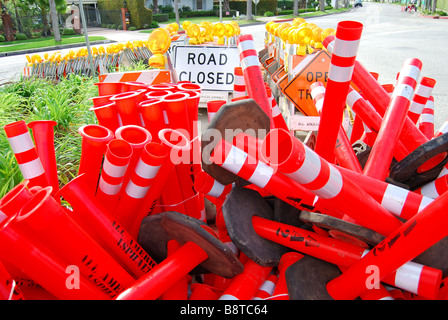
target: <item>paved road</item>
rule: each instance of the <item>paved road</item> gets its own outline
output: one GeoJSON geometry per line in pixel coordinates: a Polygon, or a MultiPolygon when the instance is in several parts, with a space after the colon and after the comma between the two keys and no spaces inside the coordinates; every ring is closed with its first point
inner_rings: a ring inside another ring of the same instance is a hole
{"type": "MultiPolygon", "coordinates": [[[[408,58],[419,58],[423,64],[421,75],[435,79],[437,83],[432,92],[435,100],[435,125],[436,131],[448,117],[448,60],[444,55],[448,50],[448,19],[431,19],[421,16],[417,13],[401,12],[401,7],[397,5],[374,3],[364,3],[363,8],[356,8],[348,12],[320,17],[308,18],[307,22],[312,22],[323,28],[331,27],[335,29],[339,21],[346,20],[354,20],[363,23],[363,32],[357,58],[369,71],[379,73],[379,82],[383,84],[394,83],[397,75],[401,68],[403,62],[408,58]]],[[[253,33],[257,48],[262,48],[264,31],[258,26],[245,27],[243,32],[253,33]]]]}
{"type": "MultiPolygon", "coordinates": [[[[420,16],[416,13],[401,12],[401,7],[397,5],[374,3],[368,2],[361,8],[356,8],[348,12],[320,17],[308,18],[307,21],[312,22],[323,28],[329,27],[336,28],[338,22],[342,20],[353,20],[361,22],[364,26],[361,42],[358,53],[358,60],[365,65],[368,70],[379,73],[379,80],[381,84],[394,83],[397,74],[400,70],[403,62],[408,58],[419,58],[423,63],[422,75],[433,78],[438,81],[432,93],[435,99],[435,128],[439,128],[448,117],[448,79],[446,75],[448,71],[448,61],[442,53],[448,52],[448,38],[447,34],[448,20],[442,19],[431,19],[420,16]]],[[[0,83],[19,77],[26,60],[24,55],[0,58],[0,83]]],[[[126,31],[112,31],[101,29],[90,29],[88,35],[103,35],[115,41],[123,42],[136,39],[147,39],[148,34],[126,31]]],[[[263,48],[264,25],[242,26],[242,33],[253,34],[257,50],[263,48]]]]}

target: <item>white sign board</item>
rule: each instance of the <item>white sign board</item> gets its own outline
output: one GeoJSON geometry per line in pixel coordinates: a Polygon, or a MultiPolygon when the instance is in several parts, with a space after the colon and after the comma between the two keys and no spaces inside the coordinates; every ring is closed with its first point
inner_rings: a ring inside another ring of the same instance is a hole
{"type": "Polygon", "coordinates": [[[234,68],[240,66],[240,60],[238,50],[236,46],[175,46],[175,61],[174,65],[178,76],[178,81],[189,81],[200,85],[203,90],[233,91],[234,75],[234,68]]]}

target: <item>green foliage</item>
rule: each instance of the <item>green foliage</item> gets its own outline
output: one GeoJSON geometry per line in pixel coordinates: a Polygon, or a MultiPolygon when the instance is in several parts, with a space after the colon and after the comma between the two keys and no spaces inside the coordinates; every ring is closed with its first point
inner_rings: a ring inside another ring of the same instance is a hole
{"type": "Polygon", "coordinates": [[[131,27],[130,26],[128,30],[131,31],[135,31],[138,29],[136,27],[132,26],[131,27]]]}
{"type": "Polygon", "coordinates": [[[28,36],[26,34],[22,33],[19,33],[15,34],[15,39],[18,40],[28,40],[28,36]]]}
{"type": "Polygon", "coordinates": [[[160,22],[164,22],[169,20],[169,16],[168,13],[163,13],[159,14],[153,14],[153,21],[160,22]]]}
{"type": "Polygon", "coordinates": [[[62,35],[75,35],[76,33],[74,29],[70,28],[66,28],[62,30],[62,35]]]}
{"type": "Polygon", "coordinates": [[[266,11],[264,14],[265,17],[270,17],[274,16],[274,13],[270,11],[266,11]]]}
{"type": "MultiPolygon", "coordinates": [[[[79,75],[71,75],[70,77],[55,84],[50,81],[42,79],[22,79],[17,82],[4,86],[0,90],[0,127],[16,121],[23,120],[27,123],[36,120],[55,120],[57,124],[54,129],[56,155],[59,179],[63,185],[77,175],[81,151],[81,138],[77,131],[79,127],[85,124],[97,123],[94,113],[88,109],[93,105],[90,99],[98,94],[95,84],[99,78],[85,78],[79,75]]],[[[3,130],[0,130],[0,197],[20,182],[23,178],[3,130]]]]}
{"type": "MultiPolygon", "coordinates": [[[[152,20],[152,10],[147,9],[144,5],[144,0],[128,0],[126,1],[130,16],[130,24],[138,29],[142,29],[144,24],[149,24],[152,20]]],[[[111,11],[121,11],[123,0],[98,0],[98,6],[100,10],[111,11]]],[[[121,23],[121,15],[116,20],[116,25],[121,23]]]]}
{"type": "MultiPolygon", "coordinates": [[[[267,11],[276,12],[277,5],[278,1],[277,0],[271,1],[273,0],[260,0],[256,7],[257,11],[257,15],[263,15],[267,11]]],[[[229,1],[230,8],[231,10],[235,10],[240,12],[240,14],[246,14],[247,8],[247,2],[245,1],[229,1]]],[[[252,13],[255,14],[255,4],[252,4],[252,13]]]]}
{"type": "Polygon", "coordinates": [[[6,40],[4,36],[2,35],[0,35],[0,42],[5,42],[6,40]]]}

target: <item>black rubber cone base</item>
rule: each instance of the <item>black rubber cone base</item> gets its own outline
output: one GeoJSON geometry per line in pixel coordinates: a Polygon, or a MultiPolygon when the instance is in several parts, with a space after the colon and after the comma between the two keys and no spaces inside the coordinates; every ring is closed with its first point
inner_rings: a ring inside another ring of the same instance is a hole
{"type": "Polygon", "coordinates": [[[319,259],[306,255],[305,256],[287,268],[285,274],[289,298],[291,300],[334,300],[327,292],[326,286],[329,281],[341,275],[341,271],[334,265],[319,259]]]}
{"type": "Polygon", "coordinates": [[[246,99],[224,104],[214,116],[208,126],[203,132],[201,138],[202,169],[219,182],[225,185],[235,182],[246,183],[244,180],[215,164],[209,161],[211,152],[222,138],[231,143],[234,137],[239,133],[243,132],[259,139],[263,139],[270,130],[270,119],[266,114],[253,99],[246,99]]]}
{"type": "Polygon", "coordinates": [[[283,254],[288,252],[288,248],[261,237],[255,231],[252,224],[252,217],[257,216],[271,220],[274,220],[274,212],[272,208],[258,192],[242,187],[235,187],[228,195],[222,207],[222,211],[226,225],[227,230],[231,239],[237,247],[241,251],[258,264],[264,266],[277,266],[283,254]]]}
{"type": "Polygon", "coordinates": [[[143,248],[147,247],[148,253],[154,250],[159,250],[158,256],[162,256],[165,249],[165,259],[166,257],[166,243],[172,239],[176,240],[180,245],[184,245],[188,241],[194,242],[207,252],[208,258],[199,265],[208,272],[202,272],[200,268],[195,268],[196,272],[191,273],[205,273],[210,272],[225,278],[231,278],[239,274],[243,271],[244,267],[230,248],[220,241],[213,232],[206,224],[199,220],[174,211],[160,213],[144,218],[142,222],[138,239],[140,244],[143,248]]]}
{"type": "Polygon", "coordinates": [[[440,172],[448,161],[448,155],[437,165],[431,169],[424,172],[418,172],[419,167],[429,160],[438,155],[448,151],[448,133],[447,133],[430,140],[417,148],[399,162],[392,167],[389,174],[389,178],[395,181],[408,185],[411,190],[414,190],[427,183],[437,178],[440,172]]]}
{"type": "Polygon", "coordinates": [[[302,211],[300,215],[300,219],[305,222],[315,225],[321,228],[329,230],[330,235],[337,239],[346,241],[356,245],[364,247],[375,246],[385,238],[384,236],[372,230],[353,223],[336,218],[328,215],[306,211],[302,211]]]}

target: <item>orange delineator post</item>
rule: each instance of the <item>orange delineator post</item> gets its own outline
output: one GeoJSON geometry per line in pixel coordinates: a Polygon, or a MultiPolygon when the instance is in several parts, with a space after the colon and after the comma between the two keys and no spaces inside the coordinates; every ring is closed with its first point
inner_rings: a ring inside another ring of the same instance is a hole
{"type": "Polygon", "coordinates": [[[417,59],[407,59],[404,63],[391,98],[390,103],[384,115],[378,135],[372,148],[364,168],[364,174],[378,179],[384,181],[389,173],[389,169],[401,131],[408,113],[409,108],[417,84],[417,80],[422,67],[421,61],[417,59]]]}
{"type": "Polygon", "coordinates": [[[333,50],[331,58],[326,89],[326,98],[323,103],[320,118],[319,128],[317,136],[315,150],[322,158],[331,163],[334,163],[335,157],[334,152],[337,138],[342,120],[346,98],[350,84],[359,44],[363,27],[361,23],[354,21],[340,21],[337,26],[333,50]]]}

